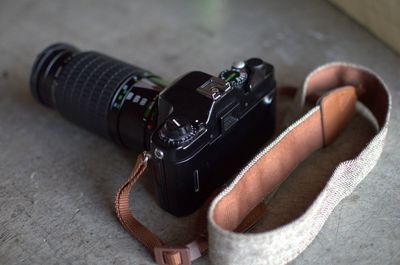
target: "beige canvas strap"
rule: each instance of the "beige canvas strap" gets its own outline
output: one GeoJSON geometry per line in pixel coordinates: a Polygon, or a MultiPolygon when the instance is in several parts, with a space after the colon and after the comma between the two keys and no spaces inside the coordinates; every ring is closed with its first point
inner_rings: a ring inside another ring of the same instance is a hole
{"type": "Polygon", "coordinates": [[[382,80],[371,71],[359,66],[343,63],[332,63],[319,68],[308,76],[303,87],[298,96],[298,101],[302,105],[309,96],[328,94],[322,98],[317,106],[310,110],[282,133],[269,145],[258,154],[236,177],[230,185],[215,198],[210,207],[208,218],[209,226],[209,255],[213,264],[223,265],[250,264],[285,264],[297,257],[314,239],[335,207],[344,197],[348,196],[375,165],[381,153],[386,135],[391,105],[389,92],[382,80]],[[376,119],[379,126],[379,130],[357,157],[352,160],[341,162],[336,168],[325,187],[311,205],[302,216],[288,224],[271,231],[249,234],[237,233],[233,231],[242,218],[278,185],[282,182],[295,167],[310,154],[321,147],[330,143],[349,120],[354,104],[355,97],[368,108],[376,119]]]}
{"type": "Polygon", "coordinates": [[[230,185],[216,196],[209,208],[209,202],[200,210],[198,235],[197,239],[181,247],[167,247],[162,241],[135,218],[129,208],[129,192],[146,168],[148,157],[146,153],[139,156],[136,164],[128,180],[118,191],[116,201],[116,212],[121,223],[127,231],[153,253],[157,264],[170,265],[189,264],[209,248],[210,259],[215,264],[284,264],[295,258],[313,240],[335,206],[356,187],[375,164],[381,152],[386,134],[390,108],[390,95],[383,82],[373,72],[358,66],[340,63],[333,63],[319,68],[310,74],[297,97],[299,103],[303,105],[306,99],[319,99],[316,106],[294,123],[256,156],[236,177],[230,185]],[[300,218],[285,226],[268,232],[255,234],[242,233],[255,224],[267,210],[262,200],[281,183],[299,163],[316,150],[331,143],[351,119],[357,99],[368,107],[376,119],[380,127],[379,131],[357,158],[340,163],[326,186],[308,210],[300,218]],[[205,217],[208,207],[208,234],[205,228],[205,217]]]}

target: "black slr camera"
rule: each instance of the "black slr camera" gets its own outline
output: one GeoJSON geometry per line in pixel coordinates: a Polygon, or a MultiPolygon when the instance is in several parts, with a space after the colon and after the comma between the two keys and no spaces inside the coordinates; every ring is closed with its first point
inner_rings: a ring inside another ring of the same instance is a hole
{"type": "Polygon", "coordinates": [[[218,77],[202,72],[196,71],[183,75],[167,87],[162,79],[148,71],[96,52],[81,52],[73,46],[66,44],[54,44],[45,49],[37,58],[33,66],[30,83],[32,93],[37,100],[44,105],[56,108],[64,117],[77,124],[126,147],[138,150],[147,150],[151,156],[150,163],[153,171],[158,200],[161,207],[172,214],[178,216],[187,215],[197,209],[214,190],[226,182],[251,159],[273,134],[275,122],[275,83],[273,66],[257,58],[235,63],[231,68],[221,72],[218,77]]]}

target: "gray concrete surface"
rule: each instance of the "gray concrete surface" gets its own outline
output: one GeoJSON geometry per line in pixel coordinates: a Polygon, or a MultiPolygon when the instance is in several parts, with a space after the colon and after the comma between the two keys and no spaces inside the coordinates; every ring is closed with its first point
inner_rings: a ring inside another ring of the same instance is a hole
{"type": "MultiPolygon", "coordinates": [[[[55,1],[1,0],[0,5],[0,264],[152,264],[151,258],[144,248],[125,233],[114,216],[112,206],[115,192],[130,170],[135,154],[89,133],[62,119],[59,114],[41,106],[30,95],[28,84],[30,68],[36,54],[48,44],[57,41],[71,42],[84,49],[95,49],[147,68],[170,80],[190,70],[200,70],[217,73],[233,61],[258,55],[276,65],[278,82],[300,84],[307,73],[315,67],[328,61],[343,60],[363,64],[378,72],[392,89],[393,101],[392,121],[383,155],[378,164],[352,195],[338,206],[315,241],[291,264],[400,264],[400,212],[399,145],[400,57],[353,21],[325,1],[272,1],[252,0],[160,1],[152,0],[130,1],[55,1]]],[[[301,213],[323,185],[337,160],[352,157],[364,144],[363,140],[373,133],[373,129],[363,116],[358,115],[352,125],[332,147],[320,151],[301,166],[272,201],[270,213],[262,223],[268,229],[282,225],[301,213]]],[[[190,238],[194,217],[175,218],[161,211],[155,203],[150,180],[146,179],[138,186],[135,198],[135,207],[139,217],[168,242],[178,243],[190,238]]],[[[208,258],[203,258],[194,264],[209,264],[208,258]]],[[[287,102],[281,103],[280,112],[284,111],[287,102]]]]}

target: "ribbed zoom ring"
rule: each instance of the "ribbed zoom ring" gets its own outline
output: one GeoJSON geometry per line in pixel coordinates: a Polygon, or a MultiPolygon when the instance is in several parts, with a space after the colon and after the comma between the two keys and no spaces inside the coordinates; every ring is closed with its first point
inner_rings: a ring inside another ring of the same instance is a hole
{"type": "Polygon", "coordinates": [[[108,115],[112,99],[122,82],[131,76],[145,71],[125,63],[96,52],[84,52],[76,55],[71,60],[62,70],[57,82],[57,88],[54,90],[57,109],[68,119],[79,125],[105,137],[110,138],[108,119],[108,115]]]}

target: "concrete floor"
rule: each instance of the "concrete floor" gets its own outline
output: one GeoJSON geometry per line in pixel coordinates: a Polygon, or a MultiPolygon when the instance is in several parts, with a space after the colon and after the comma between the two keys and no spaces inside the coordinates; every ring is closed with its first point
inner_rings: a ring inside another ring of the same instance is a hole
{"type": "MultiPolygon", "coordinates": [[[[0,6],[0,264],[153,264],[150,255],[122,229],[115,217],[112,209],[114,194],[129,172],[134,154],[81,129],[62,119],[59,114],[41,106],[32,98],[28,85],[30,68],[35,56],[47,45],[56,41],[70,42],[84,49],[95,49],[146,68],[170,80],[188,71],[197,69],[216,74],[233,61],[254,56],[262,57],[275,65],[279,83],[300,84],[307,73],[320,64],[336,60],[343,60],[363,64],[378,72],[392,89],[393,101],[392,121],[383,155],[375,168],[353,193],[337,207],[314,242],[291,264],[400,264],[400,210],[399,145],[400,57],[361,27],[328,3],[321,1],[206,0],[201,2],[179,0],[167,1],[146,0],[136,1],[54,1],[2,0],[0,6]]],[[[308,199],[316,195],[338,159],[350,157],[364,145],[363,140],[374,132],[363,117],[356,117],[352,125],[332,147],[319,152],[296,170],[271,204],[271,211],[263,223],[270,229],[288,222],[306,208],[308,199]]],[[[137,188],[135,204],[139,217],[168,242],[181,243],[190,238],[194,216],[177,219],[161,211],[155,203],[150,180],[144,180],[137,188]]],[[[203,258],[194,264],[209,264],[208,258],[203,258]]],[[[282,102],[281,113],[285,109],[282,102]]]]}

